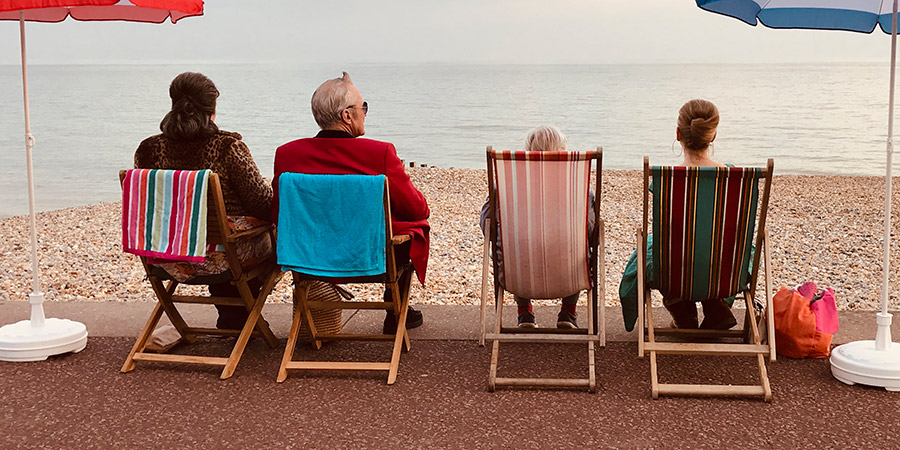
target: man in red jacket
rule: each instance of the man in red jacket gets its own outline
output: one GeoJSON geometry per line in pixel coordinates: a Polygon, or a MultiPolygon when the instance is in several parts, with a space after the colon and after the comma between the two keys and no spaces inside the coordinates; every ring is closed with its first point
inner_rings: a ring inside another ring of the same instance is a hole
{"type": "MultiPolygon", "coordinates": [[[[391,143],[359,138],[365,134],[365,122],[368,106],[346,72],[342,77],[328,80],[321,84],[314,93],[311,101],[312,113],[321,130],[315,137],[295,140],[279,147],[275,154],[273,186],[274,190],[274,219],[277,224],[278,189],[277,180],[281,173],[386,175],[389,184],[392,227],[394,234],[409,234],[414,239],[394,250],[398,265],[403,264],[411,259],[420,282],[424,284],[429,246],[429,225],[427,219],[431,214],[425,198],[413,185],[391,143]]],[[[415,328],[423,323],[422,313],[410,307],[407,314],[407,329],[415,328]]],[[[384,322],[384,333],[391,334],[396,331],[396,319],[392,311],[388,309],[384,322]]],[[[385,301],[390,301],[390,291],[386,290],[385,301]]]]}

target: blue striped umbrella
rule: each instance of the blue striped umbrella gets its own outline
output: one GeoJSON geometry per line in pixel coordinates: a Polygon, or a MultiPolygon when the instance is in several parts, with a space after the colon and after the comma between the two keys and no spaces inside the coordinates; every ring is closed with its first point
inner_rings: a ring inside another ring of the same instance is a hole
{"type": "Polygon", "coordinates": [[[872,33],[878,25],[883,32],[892,34],[892,45],[887,148],[884,243],[883,282],[882,286],[881,309],[876,317],[877,327],[875,340],[852,342],[835,348],[831,358],[832,373],[838,379],[849,384],[857,383],[884,387],[889,390],[900,391],[900,344],[892,342],[890,332],[892,316],[888,312],[891,212],[891,176],[893,145],[893,132],[898,0],[696,0],[697,5],[705,10],[736,18],[754,27],[759,23],[771,28],[837,30],[872,33]]]}
{"type": "Polygon", "coordinates": [[[838,30],[871,33],[878,24],[885,33],[891,34],[893,0],[697,0],[697,5],[703,9],[736,18],[754,26],[759,22],[770,28],[838,30]]]}

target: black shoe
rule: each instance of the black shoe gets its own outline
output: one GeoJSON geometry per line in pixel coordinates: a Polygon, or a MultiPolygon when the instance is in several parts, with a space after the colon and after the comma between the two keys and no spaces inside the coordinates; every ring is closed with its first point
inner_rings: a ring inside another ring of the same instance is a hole
{"type": "Polygon", "coordinates": [[[557,328],[564,329],[572,329],[577,328],[577,320],[576,315],[564,309],[559,312],[557,322],[557,328]]]}
{"type": "MultiPolygon", "coordinates": [[[[409,306],[407,311],[406,324],[406,328],[409,330],[421,326],[423,323],[423,315],[420,311],[416,310],[409,306]]],[[[383,334],[396,334],[397,330],[397,322],[393,310],[388,310],[385,317],[383,325],[383,334]]]]}
{"type": "Polygon", "coordinates": [[[535,317],[533,313],[528,311],[524,311],[518,315],[518,328],[536,328],[535,317]]]}

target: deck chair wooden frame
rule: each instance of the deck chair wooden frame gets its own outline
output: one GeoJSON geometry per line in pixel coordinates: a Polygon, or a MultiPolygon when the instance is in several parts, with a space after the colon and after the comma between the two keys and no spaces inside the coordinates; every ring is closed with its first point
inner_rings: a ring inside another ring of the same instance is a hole
{"type": "MultiPolygon", "coordinates": [[[[261,315],[261,310],[267,297],[282,275],[273,257],[248,268],[242,267],[235,248],[236,242],[268,233],[274,249],[275,229],[271,223],[238,232],[232,231],[228,225],[223,195],[218,175],[213,173],[209,177],[208,191],[207,244],[223,245],[232,278],[221,282],[229,282],[238,288],[240,298],[174,294],[180,282],[159,276],[159,271],[151,269],[146,257],[139,257],[158,301],[120,370],[124,373],[133,371],[136,361],[144,361],[224,366],[219,378],[226,379],[232,376],[251,336],[262,336],[270,348],[277,348],[278,341],[261,315]],[[228,357],[198,356],[145,352],[145,347],[164,312],[172,324],[185,341],[192,343],[200,336],[237,336],[237,340],[228,357]],[[244,306],[250,314],[241,330],[225,330],[213,328],[189,327],[176,307],[177,303],[244,306]],[[259,276],[263,283],[258,295],[254,297],[248,285],[248,281],[259,276]]],[[[126,170],[121,170],[120,183],[124,180],[126,170]]]]}
{"type": "MultiPolygon", "coordinates": [[[[765,362],[765,356],[775,362],[774,315],[772,305],[772,290],[770,284],[770,251],[768,235],[765,227],[773,170],[773,160],[769,159],[765,168],[761,168],[759,179],[763,180],[763,191],[759,201],[756,217],[744,217],[756,223],[755,253],[747,287],[739,288],[736,297],[744,301],[746,312],[742,329],[721,331],[700,329],[680,329],[669,327],[657,327],[654,322],[651,295],[651,285],[645,272],[647,249],[651,169],[649,158],[645,156],[643,164],[643,214],[642,227],[637,230],[638,282],[638,357],[649,354],[650,360],[652,398],[657,399],[661,395],[744,396],[761,397],[767,402],[771,401],[772,395],[765,362]],[[759,385],[683,384],[659,383],[657,354],[669,354],[754,357],[757,361],[759,374],[759,385]],[[761,253],[765,255],[763,269],[765,277],[765,311],[760,318],[759,312],[762,308],[755,299],[760,266],[761,253]],[[680,338],[691,342],[661,342],[656,339],[660,336],[680,338]]],[[[731,261],[731,267],[735,267],[741,263],[731,261]]],[[[664,268],[654,268],[658,272],[664,268]]]]}
{"type": "MultiPolygon", "coordinates": [[[[495,309],[495,325],[492,333],[486,333],[486,309],[489,293],[488,279],[491,260],[491,242],[497,242],[497,230],[488,219],[483,244],[482,282],[480,323],[481,327],[480,345],[484,346],[485,340],[492,340],[492,352],[488,384],[489,391],[493,392],[497,386],[518,387],[583,387],[592,393],[596,391],[595,360],[595,344],[605,348],[606,335],[605,326],[605,239],[604,224],[600,217],[600,206],[602,179],[602,146],[595,151],[584,152],[582,156],[587,161],[589,174],[591,161],[595,161],[596,178],[594,203],[595,225],[593,232],[588,237],[588,247],[594,251],[589,259],[591,288],[588,292],[587,326],[573,329],[542,328],[526,329],[503,326],[503,306],[506,290],[499,281],[499,273],[496,269],[493,276],[495,309]],[[587,345],[587,376],[583,378],[523,378],[498,376],[500,342],[527,343],[569,343],[587,345]]],[[[495,184],[494,162],[503,152],[493,150],[492,146],[488,146],[486,152],[490,218],[497,218],[496,203],[498,193],[495,184]]],[[[588,177],[585,189],[591,184],[588,177]]],[[[520,152],[524,154],[539,152],[520,152]]]]}
{"type": "Polygon", "coordinates": [[[413,266],[409,263],[397,268],[393,247],[411,240],[409,235],[393,235],[390,210],[390,198],[388,181],[385,177],[383,204],[385,219],[385,260],[386,270],[385,274],[340,282],[359,283],[375,283],[382,284],[391,291],[392,301],[309,301],[308,294],[312,283],[317,281],[334,282],[332,278],[313,276],[293,271],[294,283],[293,297],[295,304],[291,328],[276,381],[280,383],[287,379],[287,370],[388,371],[387,384],[395,384],[398,372],[401,352],[411,349],[406,323],[413,266]],[[321,349],[323,340],[388,341],[394,341],[389,362],[377,361],[302,361],[293,359],[300,331],[301,321],[305,321],[309,329],[312,346],[317,349],[321,349]],[[370,309],[393,310],[398,323],[396,333],[392,334],[368,334],[322,333],[317,330],[312,317],[311,310],[333,310],[335,309],[370,309]]]}

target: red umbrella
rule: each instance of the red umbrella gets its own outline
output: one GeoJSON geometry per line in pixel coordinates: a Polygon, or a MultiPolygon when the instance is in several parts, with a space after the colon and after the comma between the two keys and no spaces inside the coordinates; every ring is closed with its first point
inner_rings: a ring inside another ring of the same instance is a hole
{"type": "Polygon", "coordinates": [[[0,327],[0,360],[11,361],[29,361],[42,360],[51,355],[82,350],[86,346],[87,330],[83,324],[65,319],[45,319],[42,305],[44,296],[40,288],[36,230],[32,154],[34,139],[30,130],[24,21],[59,22],[71,17],[76,20],[91,21],[120,20],[138,22],[161,23],[168,19],[173,23],[185,17],[203,15],[203,0],[0,0],[0,20],[19,20],[22,64],[27,173],[30,208],[31,252],[33,291],[29,296],[31,307],[31,319],[0,327]]]}

